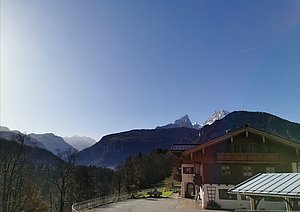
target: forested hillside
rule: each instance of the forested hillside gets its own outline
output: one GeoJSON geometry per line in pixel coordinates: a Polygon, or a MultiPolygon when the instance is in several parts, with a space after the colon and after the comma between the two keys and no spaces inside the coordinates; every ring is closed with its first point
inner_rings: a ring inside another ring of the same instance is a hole
{"type": "Polygon", "coordinates": [[[17,141],[11,141],[0,139],[0,212],[23,211],[38,211],[36,212],[57,211],[62,212],[71,210],[72,203],[120,192],[129,192],[143,188],[147,188],[163,180],[170,175],[173,165],[173,158],[171,154],[165,151],[159,150],[153,152],[149,155],[144,155],[140,154],[136,157],[130,157],[121,165],[115,170],[105,168],[90,166],[76,166],[76,154],[70,151],[65,153],[68,157],[63,160],[44,149],[24,145],[26,135],[20,134],[17,141]]]}

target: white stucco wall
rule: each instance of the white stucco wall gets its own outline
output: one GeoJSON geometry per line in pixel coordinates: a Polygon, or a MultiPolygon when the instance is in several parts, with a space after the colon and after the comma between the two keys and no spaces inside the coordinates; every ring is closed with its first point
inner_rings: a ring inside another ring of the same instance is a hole
{"type": "Polygon", "coordinates": [[[189,183],[193,183],[194,175],[195,174],[184,174],[183,172],[183,168],[187,167],[194,168],[194,165],[192,164],[182,164],[181,167],[182,182],[181,183],[181,197],[185,197],[186,187],[187,184],[189,183]]]}

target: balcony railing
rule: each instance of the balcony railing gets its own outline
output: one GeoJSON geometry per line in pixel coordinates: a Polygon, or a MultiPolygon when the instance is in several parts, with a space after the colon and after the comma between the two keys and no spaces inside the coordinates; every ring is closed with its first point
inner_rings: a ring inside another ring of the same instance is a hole
{"type": "Polygon", "coordinates": [[[258,162],[262,161],[267,162],[273,162],[280,161],[280,157],[279,153],[217,153],[217,161],[241,161],[258,162]]]}

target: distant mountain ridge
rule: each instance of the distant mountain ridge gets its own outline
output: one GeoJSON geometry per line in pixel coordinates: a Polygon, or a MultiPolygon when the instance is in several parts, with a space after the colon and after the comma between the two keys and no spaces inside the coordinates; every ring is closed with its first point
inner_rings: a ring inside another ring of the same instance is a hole
{"type": "Polygon", "coordinates": [[[88,165],[111,167],[113,168],[119,165],[127,158],[131,156],[137,155],[140,153],[146,154],[151,152],[156,149],[162,148],[163,149],[169,149],[173,143],[189,143],[193,141],[197,141],[198,135],[198,130],[190,128],[171,128],[167,129],[161,129],[139,130],[133,130],[109,135],[105,136],[98,142],[92,146],[83,150],[79,152],[78,157],[79,164],[88,165]]]}
{"type": "MultiPolygon", "coordinates": [[[[9,141],[14,141],[18,139],[20,132],[16,131],[12,131],[8,130],[2,131],[1,129],[0,134],[0,138],[2,138],[9,141]]],[[[25,145],[33,147],[37,147],[39,148],[46,149],[46,147],[41,143],[35,139],[33,138],[26,137],[25,140],[25,145]]]]}
{"type": "MultiPolygon", "coordinates": [[[[62,137],[54,135],[53,133],[37,134],[32,133],[27,136],[25,140],[25,145],[33,147],[36,147],[48,150],[49,151],[56,155],[60,154],[64,154],[67,151],[76,151],[76,149],[67,143],[66,143],[62,137]]],[[[9,128],[1,126],[0,134],[0,138],[2,138],[6,140],[13,141],[17,139],[19,134],[23,134],[20,132],[15,130],[11,131],[9,128]]]]}
{"type": "Polygon", "coordinates": [[[76,149],[65,141],[62,137],[52,134],[54,133],[36,134],[33,133],[29,134],[29,136],[34,139],[35,139],[41,143],[45,146],[47,150],[55,154],[55,155],[62,154],[63,154],[68,151],[76,151],[76,149]]]}
{"type": "Polygon", "coordinates": [[[236,111],[225,115],[223,118],[214,121],[211,125],[207,124],[199,130],[191,128],[182,127],[176,128],[157,128],[153,130],[134,130],[105,136],[98,142],[94,145],[80,152],[79,153],[79,162],[83,164],[88,165],[115,167],[130,156],[138,155],[140,153],[146,153],[158,148],[169,149],[172,144],[179,143],[191,144],[204,143],[225,134],[227,130],[234,130],[245,126],[246,125],[278,136],[284,138],[300,143],[300,124],[288,121],[268,113],[260,112],[236,111]]]}
{"type": "Polygon", "coordinates": [[[182,127],[198,129],[206,125],[210,125],[214,123],[214,122],[223,118],[231,112],[229,112],[223,109],[215,111],[202,125],[201,125],[196,122],[194,123],[191,122],[189,116],[187,115],[185,115],[174,121],[176,122],[168,124],[167,125],[161,126],[156,127],[156,129],[162,129],[177,128],[182,127]]]}
{"type": "Polygon", "coordinates": [[[92,138],[84,136],[80,136],[74,135],[76,136],[68,137],[63,137],[64,140],[69,144],[75,148],[79,151],[80,151],[86,148],[91,146],[96,143],[96,142],[97,141],[92,138]]]}
{"type": "MultiPolygon", "coordinates": [[[[44,166],[46,164],[52,164],[59,160],[59,158],[55,155],[49,151],[43,148],[35,147],[27,145],[26,146],[25,144],[24,149],[26,153],[27,151],[29,159],[34,163],[32,164],[44,166]]],[[[0,151],[1,149],[5,150],[19,148],[20,146],[20,142],[10,141],[4,138],[0,137],[0,151]]]]}
{"type": "Polygon", "coordinates": [[[211,125],[207,125],[201,128],[199,132],[200,137],[196,143],[203,143],[225,134],[227,130],[235,130],[243,127],[246,125],[266,132],[286,139],[300,143],[300,124],[288,121],[277,116],[264,112],[235,111],[228,114],[222,119],[216,121],[211,125]]]}
{"type": "MultiPolygon", "coordinates": [[[[300,124],[291,122],[271,114],[262,112],[235,111],[228,114],[227,111],[216,111],[205,123],[206,123],[201,129],[195,129],[188,116],[186,115],[177,120],[172,124],[147,130],[133,130],[107,135],[103,137],[100,141],[78,153],[78,164],[111,167],[115,167],[121,164],[127,158],[141,153],[146,154],[158,148],[165,149],[169,149],[171,145],[176,143],[193,144],[207,142],[217,137],[224,135],[226,131],[238,129],[246,125],[289,140],[300,143],[300,124]]],[[[49,142],[56,139],[58,144],[65,143],[64,139],[53,134],[47,134],[39,135],[31,134],[31,137],[27,145],[51,150],[55,155],[57,148],[53,146],[49,147],[49,143],[53,145],[57,142],[49,142]]],[[[1,128],[0,137],[7,139],[13,135],[17,135],[19,131],[7,131],[9,128],[1,128]]],[[[61,149],[68,147],[70,145],[62,145],[61,149]]]]}

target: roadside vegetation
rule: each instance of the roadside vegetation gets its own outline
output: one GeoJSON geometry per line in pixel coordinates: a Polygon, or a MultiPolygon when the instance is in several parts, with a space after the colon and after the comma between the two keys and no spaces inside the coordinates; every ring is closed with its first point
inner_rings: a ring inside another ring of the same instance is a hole
{"type": "MultiPolygon", "coordinates": [[[[80,166],[76,165],[76,152],[69,152],[58,157],[52,155],[41,162],[40,158],[45,157],[45,150],[29,147],[25,145],[25,136],[21,135],[14,141],[8,141],[4,139],[0,139],[0,212],[15,212],[19,211],[30,212],[57,212],[71,211],[71,207],[72,203],[113,194],[118,194],[151,188],[162,192],[162,197],[167,197],[172,194],[172,190],[173,180],[170,178],[174,159],[171,153],[160,149],[155,151],[148,155],[140,155],[129,158],[115,170],[105,168],[89,166],[80,166]],[[36,156],[33,157],[33,151],[36,156]]],[[[146,197],[147,194],[140,194],[146,197]]]]}

